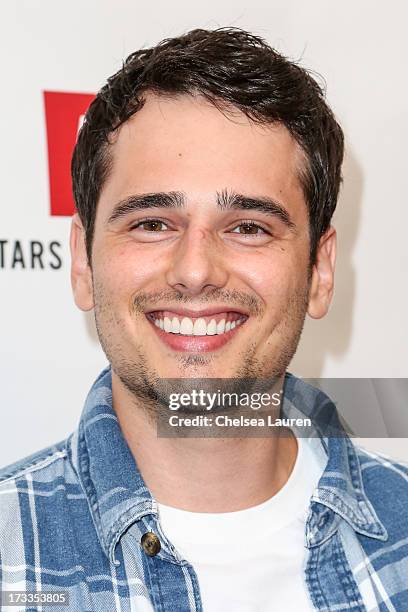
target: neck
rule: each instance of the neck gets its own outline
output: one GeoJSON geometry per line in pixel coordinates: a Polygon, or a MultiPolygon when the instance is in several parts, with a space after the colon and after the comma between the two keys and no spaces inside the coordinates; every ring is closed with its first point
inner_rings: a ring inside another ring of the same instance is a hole
{"type": "Polygon", "coordinates": [[[129,394],[113,371],[112,373],[112,391],[113,405],[123,434],[147,486],[153,496],[159,503],[194,512],[228,512],[241,510],[259,504],[273,496],[284,486],[293,468],[297,454],[297,444],[295,436],[287,431],[267,438],[158,438],[155,424],[135,398],[129,394]]]}

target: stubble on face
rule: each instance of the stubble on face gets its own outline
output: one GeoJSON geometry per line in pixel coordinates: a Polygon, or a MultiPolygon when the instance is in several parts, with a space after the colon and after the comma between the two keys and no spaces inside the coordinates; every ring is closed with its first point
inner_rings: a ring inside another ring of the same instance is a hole
{"type": "MultiPolygon", "coordinates": [[[[138,342],[135,337],[130,338],[124,320],[120,317],[111,292],[104,282],[93,275],[94,309],[96,327],[101,345],[113,370],[132,399],[135,407],[142,408],[152,422],[159,418],[168,416],[168,393],[164,393],[165,388],[158,373],[150,363],[147,355],[148,345],[138,342]]],[[[285,305],[285,311],[273,329],[269,339],[273,359],[268,361],[264,354],[259,357],[259,345],[252,341],[241,347],[236,354],[238,365],[234,374],[228,380],[228,392],[243,392],[242,381],[246,379],[257,380],[275,380],[283,376],[296,351],[302,332],[308,305],[310,282],[310,274],[306,282],[289,296],[285,305]]],[[[257,297],[241,292],[216,289],[214,293],[206,294],[199,304],[221,301],[246,307],[252,317],[261,317],[264,312],[263,304],[257,297]]],[[[137,320],[143,317],[146,308],[167,299],[172,304],[189,303],[189,297],[172,290],[167,292],[148,293],[140,292],[134,297],[131,314],[137,327],[137,320]]],[[[211,365],[215,358],[212,354],[175,353],[174,357],[185,376],[179,377],[185,379],[203,379],[203,369],[211,365]]],[[[224,376],[221,370],[217,381],[224,376]]],[[[183,390],[188,390],[188,384],[183,390]]]]}

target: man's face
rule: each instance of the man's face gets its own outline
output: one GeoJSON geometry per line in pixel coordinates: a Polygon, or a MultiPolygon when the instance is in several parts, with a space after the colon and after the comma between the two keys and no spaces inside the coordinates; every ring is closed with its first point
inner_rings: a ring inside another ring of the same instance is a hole
{"type": "Polygon", "coordinates": [[[324,316],[332,293],[321,289],[322,275],[316,268],[309,279],[309,223],[307,207],[298,177],[304,161],[299,147],[284,126],[256,126],[237,110],[233,117],[225,115],[200,97],[181,96],[171,99],[149,95],[144,107],[122,126],[111,147],[113,166],[98,203],[92,252],[92,271],[86,264],[83,234],[78,218],[74,219],[72,240],[74,292],[78,306],[86,310],[94,307],[99,337],[116,375],[136,394],[154,386],[154,378],[202,377],[206,378],[267,377],[283,374],[296,349],[308,307],[314,317],[324,316]]]}

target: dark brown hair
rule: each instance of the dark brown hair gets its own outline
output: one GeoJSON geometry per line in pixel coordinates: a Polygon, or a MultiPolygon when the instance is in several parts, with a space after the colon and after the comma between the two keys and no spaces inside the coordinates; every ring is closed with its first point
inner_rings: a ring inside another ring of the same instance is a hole
{"type": "Polygon", "coordinates": [[[279,122],[285,126],[304,152],[306,163],[299,176],[309,211],[310,239],[310,264],[314,263],[319,239],[328,228],[336,206],[341,180],[341,168],[344,150],[343,132],[326,102],[323,89],[309,72],[273,49],[261,38],[238,28],[220,28],[213,30],[195,29],[182,36],[163,40],[153,48],[137,50],[126,58],[121,69],[109,78],[89,107],[74,150],[71,167],[75,204],[85,230],[88,258],[90,262],[97,203],[111,167],[110,143],[109,136],[144,105],[143,93],[150,91],[160,95],[200,94],[221,110],[233,106],[255,122],[265,124],[279,122]]]}

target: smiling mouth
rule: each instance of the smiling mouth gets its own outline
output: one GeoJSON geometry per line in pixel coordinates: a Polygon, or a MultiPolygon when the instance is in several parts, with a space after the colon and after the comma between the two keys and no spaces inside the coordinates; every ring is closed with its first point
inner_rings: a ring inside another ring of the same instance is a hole
{"type": "Polygon", "coordinates": [[[237,327],[244,324],[249,317],[241,313],[233,311],[218,313],[212,315],[199,317],[189,317],[179,315],[170,311],[155,311],[146,313],[146,317],[158,328],[167,333],[182,336],[187,336],[194,337],[199,336],[203,337],[208,336],[222,336],[233,330],[237,327]]]}

